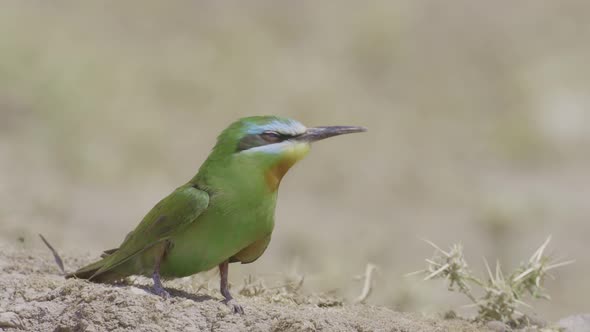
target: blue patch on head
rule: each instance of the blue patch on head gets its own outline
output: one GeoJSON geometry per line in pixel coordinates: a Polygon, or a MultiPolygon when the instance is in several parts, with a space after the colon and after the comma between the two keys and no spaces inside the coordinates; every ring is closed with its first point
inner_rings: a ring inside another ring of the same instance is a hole
{"type": "Polygon", "coordinates": [[[266,131],[274,131],[286,135],[291,136],[295,136],[303,134],[307,129],[304,125],[297,121],[290,119],[282,119],[276,118],[271,121],[265,124],[261,124],[251,123],[247,125],[246,130],[247,134],[258,134],[262,133],[266,131]]]}

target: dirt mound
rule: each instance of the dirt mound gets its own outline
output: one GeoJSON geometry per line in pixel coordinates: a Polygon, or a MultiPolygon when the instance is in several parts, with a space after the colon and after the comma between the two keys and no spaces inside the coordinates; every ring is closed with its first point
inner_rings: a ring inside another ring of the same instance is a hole
{"type": "MultiPolygon", "coordinates": [[[[173,297],[167,301],[149,293],[149,280],[139,278],[133,281],[133,285],[102,285],[74,279],[66,280],[58,274],[50,253],[21,251],[5,247],[0,248],[0,331],[191,331],[209,330],[214,331],[481,331],[478,327],[461,320],[443,320],[396,312],[383,308],[366,305],[342,305],[338,302],[306,301],[289,301],[268,293],[249,297],[237,295],[238,301],[243,305],[246,312],[243,316],[232,314],[226,306],[220,303],[221,296],[212,288],[197,287],[189,278],[165,283],[173,297]]],[[[65,255],[66,266],[79,266],[89,261],[91,257],[65,255]]]]}

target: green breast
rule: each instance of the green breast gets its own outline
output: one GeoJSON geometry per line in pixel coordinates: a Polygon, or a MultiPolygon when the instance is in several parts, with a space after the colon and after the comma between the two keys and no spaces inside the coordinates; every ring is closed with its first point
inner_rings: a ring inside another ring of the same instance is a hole
{"type": "Polygon", "coordinates": [[[276,201],[276,195],[271,194],[263,195],[236,196],[231,193],[213,195],[210,201],[209,208],[193,223],[181,230],[171,238],[172,246],[161,266],[161,274],[165,277],[183,277],[211,269],[256,242],[266,237],[272,232],[274,225],[274,213],[276,201]]]}

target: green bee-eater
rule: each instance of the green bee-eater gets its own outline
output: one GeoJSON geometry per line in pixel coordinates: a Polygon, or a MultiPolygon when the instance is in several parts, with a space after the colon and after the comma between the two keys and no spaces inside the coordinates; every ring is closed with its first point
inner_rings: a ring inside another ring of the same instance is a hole
{"type": "Polygon", "coordinates": [[[278,188],[282,178],[291,167],[308,153],[312,142],[338,135],[366,131],[363,127],[340,126],[307,128],[295,120],[273,116],[256,116],[241,119],[232,124],[219,135],[216,145],[196,175],[187,183],[179,187],[153,207],[134,230],[130,232],[118,248],[106,251],[100,260],[65,276],[86,279],[96,282],[112,282],[131,275],[153,276],[154,292],[163,297],[169,296],[162,286],[160,278],[184,277],[219,266],[221,280],[220,289],[225,301],[235,312],[243,313],[242,308],[233,300],[228,288],[228,264],[233,262],[250,263],[259,258],[268,246],[274,226],[274,215],[278,188]]]}

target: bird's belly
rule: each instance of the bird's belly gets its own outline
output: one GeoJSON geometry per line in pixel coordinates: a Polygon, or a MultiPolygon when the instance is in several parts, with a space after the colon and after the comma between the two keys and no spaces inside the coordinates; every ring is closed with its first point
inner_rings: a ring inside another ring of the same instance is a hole
{"type": "Polygon", "coordinates": [[[269,235],[272,231],[274,225],[272,215],[267,218],[248,218],[247,216],[235,217],[213,213],[200,216],[200,221],[190,225],[185,229],[171,237],[171,246],[161,265],[161,276],[166,277],[185,277],[200,272],[210,270],[231,257],[253,243],[269,235]]]}

